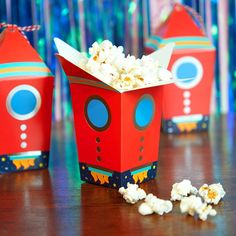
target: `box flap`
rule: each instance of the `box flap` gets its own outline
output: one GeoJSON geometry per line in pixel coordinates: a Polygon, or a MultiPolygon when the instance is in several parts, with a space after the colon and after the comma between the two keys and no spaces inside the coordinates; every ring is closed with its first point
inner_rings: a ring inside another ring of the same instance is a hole
{"type": "Polygon", "coordinates": [[[58,54],[56,54],[56,55],[60,62],[70,82],[74,81],[73,82],[73,84],[77,77],[77,79],[83,79],[92,80],[106,85],[103,81],[97,78],[91,74],[87,72],[78,66],[79,65],[81,64],[81,61],[88,60],[84,55],[66,43],[60,39],[58,38],[54,38],[54,41],[58,50],[58,54]]]}
{"type": "Polygon", "coordinates": [[[59,55],[60,55],[66,59],[66,60],[75,65],[79,65],[81,60],[87,60],[87,58],[81,53],[66,43],[60,39],[58,38],[54,38],[54,41],[56,45],[59,55]]]}
{"type": "Polygon", "coordinates": [[[148,55],[148,57],[150,57],[154,60],[158,60],[160,65],[166,69],[167,69],[169,63],[174,49],[175,47],[175,43],[170,43],[168,44],[164,47],[148,55]]]}

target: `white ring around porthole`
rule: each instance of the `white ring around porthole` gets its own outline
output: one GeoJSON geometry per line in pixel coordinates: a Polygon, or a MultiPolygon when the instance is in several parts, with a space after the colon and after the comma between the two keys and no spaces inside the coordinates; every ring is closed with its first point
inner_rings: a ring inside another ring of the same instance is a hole
{"type": "Polygon", "coordinates": [[[6,106],[8,111],[11,116],[18,120],[27,120],[35,116],[40,108],[41,106],[41,98],[40,94],[37,89],[29,85],[19,85],[12,89],[8,95],[6,101],[6,106]],[[22,97],[20,97],[19,93],[23,92],[24,98],[25,100],[21,101],[18,99],[22,97]],[[11,103],[17,101],[17,99],[19,100],[19,106],[14,108],[14,104],[11,103]],[[23,108],[24,110],[21,115],[19,111],[19,110],[23,108]],[[13,98],[15,97],[13,96],[18,96],[16,95],[18,94],[19,98],[13,98]],[[24,108],[26,107],[23,105],[28,105],[28,108],[24,108]],[[25,102],[27,102],[27,104],[21,104],[25,102]],[[26,99],[28,95],[28,97],[27,101],[26,99]]]}
{"type": "Polygon", "coordinates": [[[180,79],[177,74],[180,66],[186,64],[192,64],[196,69],[196,75],[193,77],[187,78],[189,77],[183,79],[182,83],[181,81],[175,83],[176,86],[182,89],[190,89],[196,86],[200,82],[203,77],[203,68],[201,62],[197,59],[193,57],[189,56],[185,56],[187,57],[181,57],[180,59],[176,60],[172,67],[172,70],[173,78],[177,80],[177,81],[180,80],[180,79]],[[185,79],[187,80],[184,81],[184,79],[185,79]]]}

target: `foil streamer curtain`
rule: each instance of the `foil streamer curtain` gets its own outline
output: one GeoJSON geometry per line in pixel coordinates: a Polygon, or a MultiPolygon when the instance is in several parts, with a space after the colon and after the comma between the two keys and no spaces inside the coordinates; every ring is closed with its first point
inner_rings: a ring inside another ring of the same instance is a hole
{"type": "Polygon", "coordinates": [[[149,2],[146,0],[136,0],[130,1],[114,0],[116,1],[108,0],[0,0],[0,22],[5,22],[23,26],[26,25],[37,24],[41,25],[41,29],[37,32],[27,34],[28,38],[56,76],[55,85],[54,104],[54,116],[57,121],[71,116],[71,110],[70,93],[67,79],[61,70],[59,65],[54,55],[56,51],[53,41],[53,37],[58,37],[67,42],[74,47],[81,51],[87,52],[89,48],[94,41],[100,41],[108,39],[117,45],[123,45],[126,53],[131,53],[137,56],[142,55],[143,49],[143,40],[150,34],[149,9],[149,2]]]}
{"type": "MultiPolygon", "coordinates": [[[[143,52],[143,42],[158,25],[167,18],[171,10],[171,4],[176,1],[170,0],[134,0],[130,1],[120,0],[12,0],[0,0],[0,22],[14,23],[20,26],[35,24],[41,24],[41,29],[36,32],[27,33],[28,38],[51,69],[56,76],[55,83],[54,106],[54,119],[60,120],[71,116],[71,107],[69,87],[67,80],[60,67],[54,55],[56,51],[53,41],[53,37],[58,37],[67,42],[81,51],[87,52],[90,45],[95,41],[101,41],[104,39],[108,39],[117,45],[123,45],[126,53],[131,53],[137,56],[141,56],[143,52]]],[[[208,37],[212,40],[217,50],[217,54],[215,70],[215,82],[213,86],[212,109],[213,112],[224,113],[236,110],[236,60],[233,59],[236,54],[235,40],[236,42],[236,0],[184,0],[178,1],[191,7],[202,16],[208,37]]]]}

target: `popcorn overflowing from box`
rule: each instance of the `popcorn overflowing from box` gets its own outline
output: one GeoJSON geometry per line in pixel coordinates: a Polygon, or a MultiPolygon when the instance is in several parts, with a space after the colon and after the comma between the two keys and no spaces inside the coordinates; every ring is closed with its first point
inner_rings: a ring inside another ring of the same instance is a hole
{"type": "Polygon", "coordinates": [[[87,182],[110,187],[117,188],[124,186],[126,187],[128,182],[133,183],[140,183],[155,178],[157,169],[158,149],[162,108],[162,85],[173,83],[170,72],[166,70],[175,44],[170,44],[163,48],[147,56],[137,59],[129,54],[127,58],[123,52],[123,48],[112,45],[109,41],[105,41],[100,44],[96,43],[89,49],[90,59],[59,39],[54,39],[59,52],[58,58],[70,82],[71,93],[77,144],[80,166],[81,179],[87,182]]]}
{"type": "Polygon", "coordinates": [[[89,50],[90,58],[83,60],[80,66],[85,70],[101,80],[106,83],[117,89],[130,89],[142,87],[146,85],[155,83],[158,81],[168,81],[172,79],[172,74],[166,69],[159,65],[159,61],[151,57],[145,56],[144,55],[141,59],[137,59],[133,56],[128,55],[127,58],[123,51],[123,47],[121,46],[117,47],[107,40],[104,40],[100,45],[96,41],[89,50]]]}

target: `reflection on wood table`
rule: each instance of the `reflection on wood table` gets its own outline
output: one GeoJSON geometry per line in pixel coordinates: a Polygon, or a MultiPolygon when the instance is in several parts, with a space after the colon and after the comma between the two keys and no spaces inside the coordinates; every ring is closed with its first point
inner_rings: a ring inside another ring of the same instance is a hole
{"type": "Polygon", "coordinates": [[[204,222],[192,217],[181,214],[179,208],[179,203],[174,203],[174,208],[172,213],[162,216],[155,215],[141,216],[138,212],[139,203],[133,205],[127,204],[116,190],[84,183],[80,181],[78,162],[72,122],[58,123],[53,125],[52,146],[49,170],[32,171],[0,175],[0,235],[236,235],[236,229],[235,219],[236,213],[236,167],[235,118],[232,114],[227,116],[212,117],[210,132],[175,135],[162,134],[159,153],[158,172],[156,179],[141,185],[148,193],[152,193],[163,199],[169,199],[172,184],[185,178],[191,180],[194,186],[199,187],[205,183],[210,184],[220,182],[226,191],[226,195],[223,201],[215,207],[217,215],[204,222]]]}

